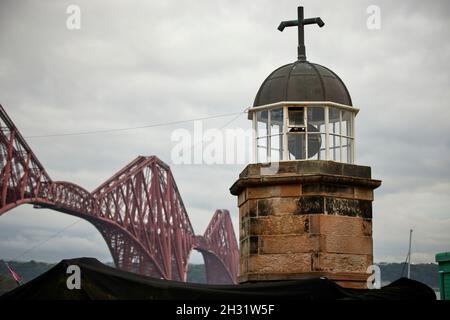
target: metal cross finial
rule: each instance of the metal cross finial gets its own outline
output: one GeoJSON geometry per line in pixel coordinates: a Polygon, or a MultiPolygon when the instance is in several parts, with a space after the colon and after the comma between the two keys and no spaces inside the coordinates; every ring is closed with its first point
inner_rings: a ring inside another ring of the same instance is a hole
{"type": "Polygon", "coordinates": [[[304,14],[302,5],[298,9],[298,20],[282,21],[277,29],[282,32],[286,26],[287,27],[298,26],[298,60],[302,61],[306,61],[306,54],[304,42],[304,25],[312,24],[316,24],[320,27],[324,27],[324,23],[320,17],[310,18],[304,19],[304,14]]]}

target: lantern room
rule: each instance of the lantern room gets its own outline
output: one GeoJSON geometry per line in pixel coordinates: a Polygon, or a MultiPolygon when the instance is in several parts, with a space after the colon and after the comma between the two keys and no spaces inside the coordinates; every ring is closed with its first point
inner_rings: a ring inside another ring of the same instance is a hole
{"type": "Polygon", "coordinates": [[[295,160],[329,160],[351,164],[355,162],[355,119],[358,109],[352,106],[350,94],[341,79],[331,70],[320,65],[311,63],[305,60],[299,60],[293,63],[280,67],[270,74],[261,86],[256,96],[253,107],[249,109],[249,118],[253,124],[253,146],[254,162],[258,163],[295,160]]]}

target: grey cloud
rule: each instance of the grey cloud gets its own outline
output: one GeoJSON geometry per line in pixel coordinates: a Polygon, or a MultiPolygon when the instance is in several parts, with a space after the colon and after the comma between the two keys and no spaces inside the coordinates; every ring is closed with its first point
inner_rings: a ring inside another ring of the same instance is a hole
{"type": "MultiPolygon", "coordinates": [[[[25,136],[128,127],[240,111],[251,105],[261,82],[274,69],[296,59],[296,30],[277,31],[276,27],[280,20],[295,18],[297,1],[167,1],[153,2],[131,1],[113,3],[102,1],[77,1],[82,10],[82,30],[70,31],[65,28],[65,10],[70,1],[10,1],[0,3],[0,41],[5,44],[0,55],[0,101],[25,136]]],[[[357,143],[358,163],[372,166],[374,178],[383,179],[383,185],[375,192],[374,213],[374,247],[376,260],[400,260],[404,258],[409,227],[415,225],[416,256],[419,261],[431,261],[435,252],[448,250],[449,206],[450,114],[449,71],[450,45],[447,39],[449,2],[390,1],[304,1],[306,14],[323,18],[327,26],[321,29],[312,27],[306,31],[307,55],[310,61],[320,63],[336,71],[349,88],[355,105],[361,109],[357,119],[357,143]],[[366,7],[371,4],[380,5],[382,18],[381,30],[367,30],[366,25],[366,7]]],[[[29,143],[54,180],[71,180],[91,190],[139,154],[155,154],[170,164],[170,133],[179,126],[167,126],[110,134],[28,139],[29,143]]],[[[173,165],[173,172],[196,232],[202,234],[216,208],[230,208],[237,231],[236,199],[227,191],[244,166],[189,166],[173,165]]],[[[0,257],[12,257],[33,243],[53,234],[72,222],[74,217],[34,210],[30,206],[17,208],[0,218],[0,257]]],[[[39,260],[55,261],[69,254],[97,256],[104,260],[111,260],[105,244],[94,228],[83,221],[84,228],[76,228],[54,239],[68,248],[65,253],[50,245],[35,249],[29,256],[39,260]]],[[[244,115],[229,126],[247,129],[250,125],[244,115]]],[[[221,127],[229,118],[206,122],[206,127],[221,127]]],[[[192,130],[191,123],[181,126],[192,130]]]]}

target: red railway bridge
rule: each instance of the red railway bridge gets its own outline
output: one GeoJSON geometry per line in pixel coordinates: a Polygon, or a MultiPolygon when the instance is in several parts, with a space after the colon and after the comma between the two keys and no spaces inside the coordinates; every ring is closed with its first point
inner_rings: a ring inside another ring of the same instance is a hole
{"type": "Polygon", "coordinates": [[[32,204],[37,208],[47,208],[82,218],[93,224],[102,235],[108,246],[116,266],[121,269],[149,276],[171,280],[186,281],[190,254],[194,248],[203,255],[208,283],[213,284],[237,283],[239,254],[237,242],[228,210],[216,210],[204,234],[200,236],[195,234],[169,166],[155,156],[146,157],[139,156],[92,192],[72,183],[52,180],[27,143],[1,105],[0,107],[0,215],[22,204],[32,204]]]}

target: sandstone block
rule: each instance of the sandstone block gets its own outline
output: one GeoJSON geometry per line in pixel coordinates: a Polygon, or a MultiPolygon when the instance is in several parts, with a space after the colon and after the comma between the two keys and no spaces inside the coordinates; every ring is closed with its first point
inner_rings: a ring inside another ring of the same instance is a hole
{"type": "Polygon", "coordinates": [[[248,272],[253,273],[292,273],[307,272],[311,271],[311,255],[307,253],[299,253],[295,254],[277,254],[255,255],[248,257],[248,272]]]}
{"type": "Polygon", "coordinates": [[[251,218],[250,223],[250,229],[249,231],[250,235],[266,235],[289,234],[300,234],[308,232],[309,218],[306,216],[299,216],[287,215],[285,216],[269,216],[263,217],[251,218]]]}
{"type": "Polygon", "coordinates": [[[318,184],[310,184],[302,186],[302,195],[313,195],[332,196],[353,199],[354,197],[354,186],[338,185],[326,184],[322,184],[316,183],[318,184]]]}
{"type": "Polygon", "coordinates": [[[240,239],[242,239],[248,236],[249,236],[250,230],[250,219],[248,216],[240,221],[239,234],[240,239]]]}
{"type": "Polygon", "coordinates": [[[251,187],[247,188],[248,193],[247,195],[248,199],[259,199],[279,197],[297,197],[301,195],[301,185],[297,184],[292,184],[288,185],[273,186],[257,187],[251,187]]]}
{"type": "Polygon", "coordinates": [[[369,255],[348,254],[328,253],[319,253],[318,260],[318,264],[315,265],[316,271],[337,272],[355,272],[362,273],[366,272],[367,268],[371,263],[371,256],[369,255]]]}
{"type": "Polygon", "coordinates": [[[323,235],[321,239],[322,240],[321,247],[321,252],[332,253],[362,254],[372,255],[373,251],[372,242],[372,238],[365,236],[349,236],[327,235],[323,235]]]}
{"type": "Polygon", "coordinates": [[[239,208],[239,216],[241,222],[244,218],[245,218],[249,216],[249,211],[248,202],[244,202],[239,208]]]}
{"type": "Polygon", "coordinates": [[[368,228],[368,225],[371,225],[371,222],[362,218],[358,217],[337,216],[329,215],[318,215],[320,229],[319,233],[328,235],[337,236],[366,236],[365,228],[368,228]],[[363,225],[366,224],[366,227],[363,225]]]}
{"type": "Polygon", "coordinates": [[[276,197],[278,198],[263,199],[257,200],[258,212],[258,216],[279,215],[295,214],[298,209],[298,198],[292,197],[288,197],[284,198],[276,197]]]}
{"type": "Polygon", "coordinates": [[[361,187],[355,187],[354,191],[354,195],[355,199],[366,200],[374,201],[373,200],[373,190],[369,188],[361,187]]]}
{"type": "Polygon", "coordinates": [[[248,193],[247,189],[244,189],[243,191],[239,193],[238,198],[238,207],[240,207],[246,200],[247,202],[247,191],[248,193]]]}
{"type": "Polygon", "coordinates": [[[372,236],[372,223],[371,219],[364,219],[363,222],[363,234],[366,236],[372,236]]]}
{"type": "Polygon", "coordinates": [[[259,250],[259,254],[265,254],[288,253],[310,253],[318,251],[320,246],[320,240],[318,235],[302,234],[304,235],[276,235],[260,236],[259,250]]]}

